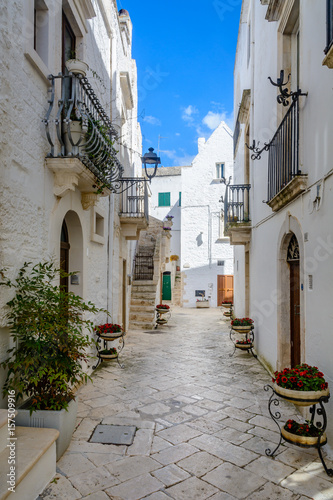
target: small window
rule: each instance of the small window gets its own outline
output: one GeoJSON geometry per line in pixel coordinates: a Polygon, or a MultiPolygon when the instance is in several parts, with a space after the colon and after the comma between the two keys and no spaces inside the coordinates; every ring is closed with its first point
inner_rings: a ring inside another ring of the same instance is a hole
{"type": "Polygon", "coordinates": [[[217,263],[218,266],[224,266],[225,262],[224,260],[218,260],[217,263]]]}
{"type": "Polygon", "coordinates": [[[179,192],[179,206],[181,206],[181,192],[179,192]]]}
{"type": "Polygon", "coordinates": [[[216,163],[216,179],[220,179],[224,178],[224,163],[216,163]]]}
{"type": "Polygon", "coordinates": [[[44,0],[34,0],[34,49],[40,57],[46,66],[48,65],[48,58],[49,36],[49,17],[47,5],[45,4],[44,0]]]}
{"type": "Polygon", "coordinates": [[[91,241],[101,244],[105,244],[105,220],[104,215],[100,209],[97,210],[95,207],[91,210],[91,241]]]}
{"type": "Polygon", "coordinates": [[[158,206],[170,206],[170,192],[165,192],[167,193],[158,193],[158,206]]]}

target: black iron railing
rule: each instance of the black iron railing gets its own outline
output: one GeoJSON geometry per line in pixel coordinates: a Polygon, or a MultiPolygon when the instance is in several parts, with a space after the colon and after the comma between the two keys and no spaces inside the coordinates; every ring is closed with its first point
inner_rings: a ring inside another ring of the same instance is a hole
{"type": "Polygon", "coordinates": [[[120,215],[126,217],[140,218],[144,218],[148,220],[148,199],[147,180],[143,178],[121,178],[122,189],[120,211],[120,215]]]}
{"type": "Polygon", "coordinates": [[[134,280],[152,280],[154,273],[154,264],[153,255],[149,254],[142,254],[140,253],[135,256],[134,267],[134,280]]]}
{"type": "Polygon", "coordinates": [[[116,132],[110,120],[102,106],[87,78],[75,74],[64,75],[60,74],[56,76],[50,75],[49,79],[51,83],[49,106],[44,122],[48,141],[51,147],[48,157],[78,157],[82,162],[101,182],[112,190],[112,183],[120,179],[123,172],[123,168],[116,156],[117,152],[114,146],[117,136],[116,132]],[[55,152],[56,137],[60,145],[59,151],[55,152]]]}
{"type": "Polygon", "coordinates": [[[324,52],[327,53],[331,47],[333,43],[333,0],[327,0],[327,28],[326,43],[326,47],[324,52]]]}
{"type": "Polygon", "coordinates": [[[268,166],[268,202],[279,192],[296,176],[301,174],[299,167],[299,109],[298,98],[292,102],[292,103],[270,143],[268,166]]]}
{"type": "Polygon", "coordinates": [[[249,194],[251,186],[250,184],[236,184],[234,185],[227,185],[226,188],[224,200],[224,224],[225,232],[227,231],[227,227],[231,224],[241,224],[250,222],[250,211],[249,194]]]}

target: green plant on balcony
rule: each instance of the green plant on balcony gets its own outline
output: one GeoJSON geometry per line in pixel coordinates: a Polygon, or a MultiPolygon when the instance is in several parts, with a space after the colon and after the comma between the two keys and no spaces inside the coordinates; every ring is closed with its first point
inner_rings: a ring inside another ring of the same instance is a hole
{"type": "Polygon", "coordinates": [[[3,397],[15,391],[16,400],[30,398],[29,408],[31,413],[36,410],[56,410],[67,409],[69,402],[75,398],[74,388],[89,378],[82,368],[82,363],[90,357],[86,351],[94,344],[87,332],[93,332],[94,325],[85,315],[103,311],[90,302],[86,302],[79,296],[65,290],[64,286],[59,286],[60,279],[71,275],[59,269],[51,262],[43,262],[31,266],[31,263],[24,263],[14,281],[6,278],[3,271],[1,285],[14,290],[15,296],[7,303],[8,309],[7,318],[14,346],[7,350],[9,356],[0,366],[7,370],[7,375],[3,390],[3,397]]]}

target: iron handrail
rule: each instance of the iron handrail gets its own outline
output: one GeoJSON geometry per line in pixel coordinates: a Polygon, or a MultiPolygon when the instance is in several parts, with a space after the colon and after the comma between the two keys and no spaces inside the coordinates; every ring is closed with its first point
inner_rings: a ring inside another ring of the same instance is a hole
{"type": "Polygon", "coordinates": [[[237,184],[233,185],[227,184],[224,199],[224,228],[226,233],[228,224],[233,223],[246,223],[250,222],[250,209],[249,194],[251,186],[250,184],[237,184]]]}

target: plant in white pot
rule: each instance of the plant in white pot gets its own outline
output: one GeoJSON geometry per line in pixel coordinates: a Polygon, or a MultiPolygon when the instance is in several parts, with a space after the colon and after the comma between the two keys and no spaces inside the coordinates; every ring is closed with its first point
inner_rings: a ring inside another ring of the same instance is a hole
{"type": "Polygon", "coordinates": [[[4,277],[0,284],[14,290],[15,296],[7,303],[8,309],[7,318],[14,346],[8,350],[8,358],[0,364],[8,373],[3,389],[4,397],[14,391],[17,402],[27,399],[23,410],[19,410],[16,419],[16,425],[58,428],[61,422],[65,425],[65,429],[60,431],[60,436],[57,441],[57,459],[61,456],[69,444],[75,424],[76,413],[75,388],[89,378],[82,367],[82,363],[88,360],[89,356],[87,352],[93,342],[86,331],[93,331],[94,326],[91,320],[85,318],[85,314],[101,312],[96,306],[60,286],[60,277],[69,276],[49,261],[32,266],[26,262],[20,270],[16,279],[12,280],[4,277]]]}

